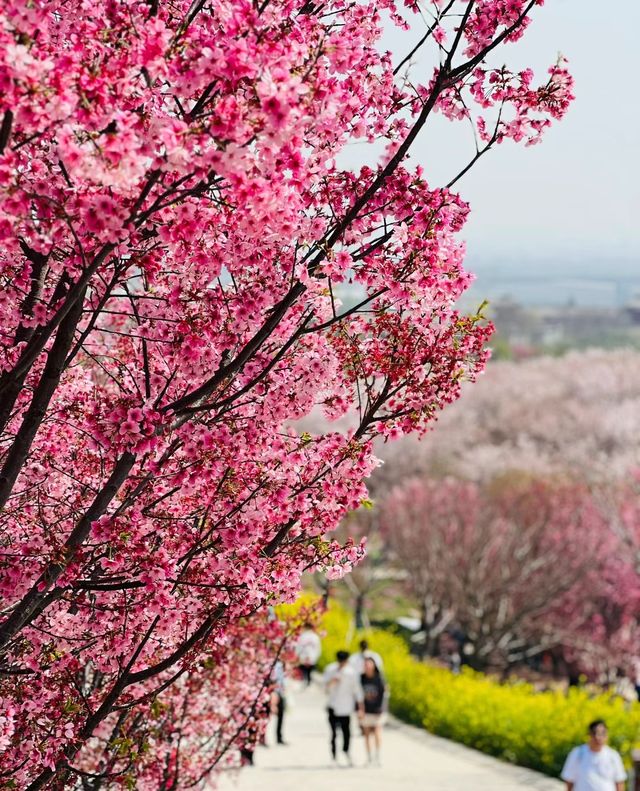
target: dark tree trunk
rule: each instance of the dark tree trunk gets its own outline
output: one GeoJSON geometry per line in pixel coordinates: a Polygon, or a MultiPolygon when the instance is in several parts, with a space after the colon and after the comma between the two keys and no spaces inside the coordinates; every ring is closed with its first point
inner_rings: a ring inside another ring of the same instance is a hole
{"type": "Polygon", "coordinates": [[[365,597],[364,593],[358,593],[355,598],[354,614],[355,618],[355,624],[357,629],[363,629],[365,626],[364,620],[365,608],[365,597]]]}

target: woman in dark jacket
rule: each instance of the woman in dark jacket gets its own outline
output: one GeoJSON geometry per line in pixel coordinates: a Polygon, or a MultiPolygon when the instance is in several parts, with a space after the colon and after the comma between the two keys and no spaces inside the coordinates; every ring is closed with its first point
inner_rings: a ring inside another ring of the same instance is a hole
{"type": "Polygon", "coordinates": [[[364,671],[360,678],[364,696],[364,711],[360,722],[365,739],[368,762],[375,762],[378,766],[380,763],[381,729],[382,728],[387,689],[384,679],[372,657],[365,658],[364,671]],[[372,746],[375,747],[375,752],[372,760],[372,746]]]}

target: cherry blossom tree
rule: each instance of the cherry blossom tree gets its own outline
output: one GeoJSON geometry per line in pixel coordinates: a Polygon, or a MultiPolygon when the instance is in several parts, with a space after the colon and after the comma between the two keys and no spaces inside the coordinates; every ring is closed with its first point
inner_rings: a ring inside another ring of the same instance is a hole
{"type": "Polygon", "coordinates": [[[477,667],[507,667],[550,649],[559,650],[592,673],[625,664],[633,654],[640,612],[640,579],[624,548],[607,526],[607,518],[587,487],[571,483],[547,483],[529,479],[493,481],[484,486],[451,478],[443,480],[415,479],[393,490],[382,506],[381,525],[400,566],[407,571],[407,587],[421,607],[427,649],[435,653],[441,633],[452,626],[464,633],[472,651],[470,661],[477,667]]]}
{"type": "Polygon", "coordinates": [[[86,750],[80,778],[88,789],[101,785],[100,780],[127,787],[154,790],[197,786],[210,775],[215,766],[238,769],[238,749],[253,750],[257,742],[263,738],[268,719],[272,675],[276,660],[285,656],[286,635],[275,620],[266,624],[263,617],[254,617],[231,625],[226,631],[224,643],[208,643],[198,658],[198,672],[184,673],[161,695],[139,699],[135,708],[135,716],[127,717],[116,731],[108,721],[95,729],[90,750],[86,750]],[[232,651],[233,663],[228,662],[232,651]]]}
{"type": "Polygon", "coordinates": [[[230,729],[239,745],[256,731],[254,704],[267,672],[264,648],[247,624],[267,606],[294,597],[305,569],[342,573],[362,554],[352,543],[342,547],[325,535],[367,495],[363,480],[375,467],[372,439],[422,430],[483,366],[489,327],[477,316],[459,316],[454,303],[469,282],[458,237],[469,208],[451,187],[478,158],[507,138],[533,144],[570,103],[573,83],[561,60],[536,87],[531,71],[490,65],[495,49],[520,39],[541,0],[439,0],[398,10],[392,1],[227,0],[87,2],[83,0],[8,0],[2,6],[0,30],[0,320],[1,700],[1,783],[19,788],[183,788],[201,784],[226,753],[221,747],[230,729]],[[468,163],[445,185],[433,185],[406,159],[418,134],[436,112],[475,125],[479,142],[468,163]],[[384,17],[413,32],[428,20],[415,47],[397,63],[378,47],[384,17]],[[335,419],[355,406],[358,426],[348,432],[299,433],[293,426],[316,406],[335,419]],[[354,138],[370,143],[371,163],[355,172],[335,159],[354,138]],[[205,721],[215,730],[239,699],[241,713],[213,745],[202,743],[205,721]],[[335,291],[340,283],[356,284],[363,296],[356,305],[342,308],[335,291]],[[430,45],[433,70],[415,75],[412,58],[430,45]]]}

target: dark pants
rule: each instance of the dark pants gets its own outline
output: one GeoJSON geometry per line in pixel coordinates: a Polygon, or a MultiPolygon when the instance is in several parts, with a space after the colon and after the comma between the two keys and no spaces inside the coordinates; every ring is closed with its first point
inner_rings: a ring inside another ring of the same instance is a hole
{"type": "Polygon", "coordinates": [[[276,737],[278,743],[283,743],[283,722],[286,704],[284,696],[278,693],[277,692],[278,702],[277,700],[276,719],[276,737]]]}
{"type": "Polygon", "coordinates": [[[311,683],[311,676],[312,672],[315,666],[313,665],[306,665],[300,664],[299,669],[303,680],[308,687],[311,683]]]}
{"type": "Polygon", "coordinates": [[[241,762],[242,766],[249,765],[253,766],[254,761],[253,760],[254,750],[244,747],[240,749],[241,762]]]}
{"type": "Polygon", "coordinates": [[[342,732],[343,752],[348,754],[350,745],[350,724],[351,718],[349,715],[345,716],[337,716],[332,708],[328,709],[329,722],[331,730],[331,752],[333,757],[336,758],[336,744],[338,727],[342,732]]]}

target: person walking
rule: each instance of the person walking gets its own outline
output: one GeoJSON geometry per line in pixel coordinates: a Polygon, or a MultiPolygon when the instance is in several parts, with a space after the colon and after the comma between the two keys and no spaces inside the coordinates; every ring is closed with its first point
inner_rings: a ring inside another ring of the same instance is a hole
{"type": "Polygon", "coordinates": [[[640,701],[640,658],[636,658],[633,662],[632,669],[632,674],[634,687],[638,701],[640,701]]]}
{"type": "Polygon", "coordinates": [[[374,763],[379,766],[380,762],[381,735],[384,713],[384,707],[387,690],[385,682],[379,668],[371,657],[367,657],[364,662],[364,670],[360,679],[363,692],[363,700],[364,712],[360,721],[365,740],[368,764],[374,763]],[[372,746],[375,750],[372,756],[372,746]]]}
{"type": "Polygon", "coordinates": [[[284,716],[286,708],[286,687],[285,668],[282,661],[278,660],[275,664],[272,672],[273,690],[271,704],[271,711],[276,717],[276,739],[278,744],[285,745],[286,743],[283,736],[283,728],[284,716]]]}
{"type": "Polygon", "coordinates": [[[304,683],[308,687],[311,682],[312,673],[317,663],[321,653],[321,643],[320,638],[313,628],[311,623],[307,622],[296,643],[294,649],[298,662],[298,666],[304,683]]]}
{"type": "Polygon", "coordinates": [[[619,753],[607,745],[608,731],[605,722],[601,720],[595,720],[588,727],[589,737],[586,743],[572,749],[566,760],[560,777],[566,782],[567,791],[624,791],[627,776],[619,753]]]}
{"type": "Polygon", "coordinates": [[[359,651],[351,655],[349,661],[350,665],[355,671],[358,676],[360,676],[364,673],[365,665],[365,660],[369,658],[373,659],[378,669],[382,673],[384,669],[382,658],[378,653],[370,649],[367,639],[362,639],[359,644],[359,651]]]}
{"type": "Polygon", "coordinates": [[[331,753],[333,760],[337,762],[337,733],[339,728],[342,734],[342,751],[348,765],[353,766],[350,753],[350,746],[351,734],[350,729],[351,715],[356,708],[360,717],[364,715],[363,692],[359,678],[348,663],[349,652],[342,650],[337,652],[337,661],[328,665],[324,672],[323,681],[328,698],[328,705],[327,709],[331,734],[331,753]]]}

